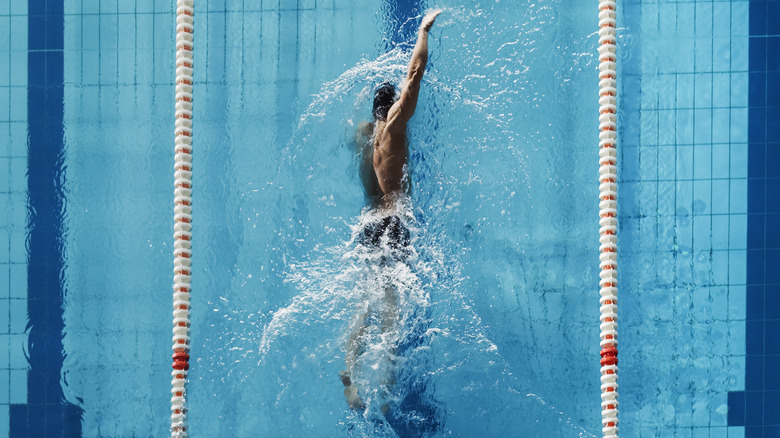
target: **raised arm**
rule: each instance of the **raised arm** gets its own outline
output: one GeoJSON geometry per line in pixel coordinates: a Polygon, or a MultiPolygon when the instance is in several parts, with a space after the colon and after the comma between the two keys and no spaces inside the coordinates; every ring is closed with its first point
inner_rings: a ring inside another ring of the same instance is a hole
{"type": "Polygon", "coordinates": [[[420,25],[417,39],[409,66],[409,70],[399,99],[390,109],[388,113],[388,126],[395,126],[399,129],[405,129],[406,124],[415,112],[419,94],[420,86],[427,62],[428,54],[428,34],[436,18],[441,12],[441,10],[436,10],[427,14],[423,19],[420,25]]]}

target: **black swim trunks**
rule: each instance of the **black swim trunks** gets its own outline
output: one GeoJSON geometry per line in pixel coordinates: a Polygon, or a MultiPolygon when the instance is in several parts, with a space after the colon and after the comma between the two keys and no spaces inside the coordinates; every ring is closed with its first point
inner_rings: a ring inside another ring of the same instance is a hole
{"type": "Polygon", "coordinates": [[[388,245],[395,250],[409,246],[410,242],[410,233],[407,227],[403,223],[399,216],[395,215],[391,215],[375,221],[371,222],[365,226],[358,237],[358,242],[368,247],[379,248],[383,236],[387,236],[388,245]]]}

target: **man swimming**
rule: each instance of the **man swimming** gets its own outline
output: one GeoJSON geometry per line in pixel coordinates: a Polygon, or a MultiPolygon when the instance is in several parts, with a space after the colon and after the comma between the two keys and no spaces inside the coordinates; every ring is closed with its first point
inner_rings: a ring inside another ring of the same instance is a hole
{"type": "MultiPolygon", "coordinates": [[[[360,175],[370,205],[377,208],[383,217],[365,226],[358,237],[358,242],[369,248],[379,248],[384,241],[391,250],[400,251],[410,244],[410,234],[398,214],[400,200],[409,192],[410,183],[409,178],[406,126],[416,109],[422,79],[427,64],[428,50],[428,34],[441,10],[436,10],[425,15],[420,25],[416,42],[409,65],[407,76],[397,101],[395,87],[389,83],[384,83],[376,90],[373,105],[373,123],[363,122],[359,125],[356,140],[360,156],[360,175]]],[[[358,393],[358,389],[351,378],[358,357],[365,346],[361,339],[366,328],[369,310],[358,315],[352,333],[347,341],[345,362],[348,368],[339,374],[345,387],[344,394],[350,407],[354,409],[366,409],[358,393]]],[[[382,309],[373,309],[381,315],[381,329],[383,334],[396,329],[398,315],[396,287],[390,284],[385,286],[382,309]]],[[[386,412],[386,403],[381,409],[386,412]]]]}

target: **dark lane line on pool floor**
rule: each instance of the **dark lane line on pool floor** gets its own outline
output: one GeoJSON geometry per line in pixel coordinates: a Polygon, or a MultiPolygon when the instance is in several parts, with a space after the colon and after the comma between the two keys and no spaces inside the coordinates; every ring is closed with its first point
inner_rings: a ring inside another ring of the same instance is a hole
{"type": "Polygon", "coordinates": [[[62,0],[28,0],[28,7],[28,176],[28,301],[28,340],[29,366],[27,382],[27,404],[12,404],[9,409],[10,437],[59,436],[81,436],[82,409],[66,401],[61,385],[64,356],[62,337],[64,328],[63,309],[65,271],[63,225],[65,212],[64,173],[63,81],[64,77],[63,50],[64,13],[62,0]]]}

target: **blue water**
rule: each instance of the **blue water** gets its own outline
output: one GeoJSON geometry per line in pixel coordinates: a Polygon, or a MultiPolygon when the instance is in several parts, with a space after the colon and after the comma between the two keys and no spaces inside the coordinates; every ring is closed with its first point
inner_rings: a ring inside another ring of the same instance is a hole
{"type": "MultiPolygon", "coordinates": [[[[600,435],[598,342],[597,113],[596,1],[402,0],[197,1],[195,27],[193,306],[189,412],[191,436],[524,436],[587,437],[600,435]],[[411,200],[402,209],[413,238],[409,257],[403,262],[384,262],[355,241],[361,227],[372,217],[361,192],[354,138],[358,123],[369,118],[373,89],[384,81],[402,81],[421,14],[432,7],[444,8],[431,33],[429,61],[416,113],[409,126],[411,200]],[[349,334],[360,311],[381,306],[385,287],[397,289],[401,306],[399,327],[384,334],[373,319],[355,376],[367,410],[349,410],[340,379],[349,334]]],[[[63,2],[33,0],[0,5],[0,58],[8,58],[8,70],[0,66],[1,126],[10,141],[0,151],[8,176],[0,185],[8,215],[0,215],[1,308],[9,323],[0,337],[0,409],[0,433],[16,436],[157,436],[166,434],[169,422],[172,250],[174,19],[172,2],[136,0],[63,2]]],[[[754,139],[748,135],[748,108],[755,108],[755,53],[755,1],[673,2],[625,2],[619,11],[621,166],[620,426],[624,436],[772,436],[780,419],[773,371],[780,349],[770,334],[775,326],[772,215],[765,218],[766,280],[748,276],[749,230],[757,217],[754,139]],[[755,317],[752,291],[760,284],[767,314],[755,317]],[[757,336],[751,321],[761,323],[762,350],[745,341],[757,336]]],[[[765,71],[772,68],[773,27],[764,21],[765,71]]],[[[777,210],[768,187],[765,211],[777,210]]]]}

